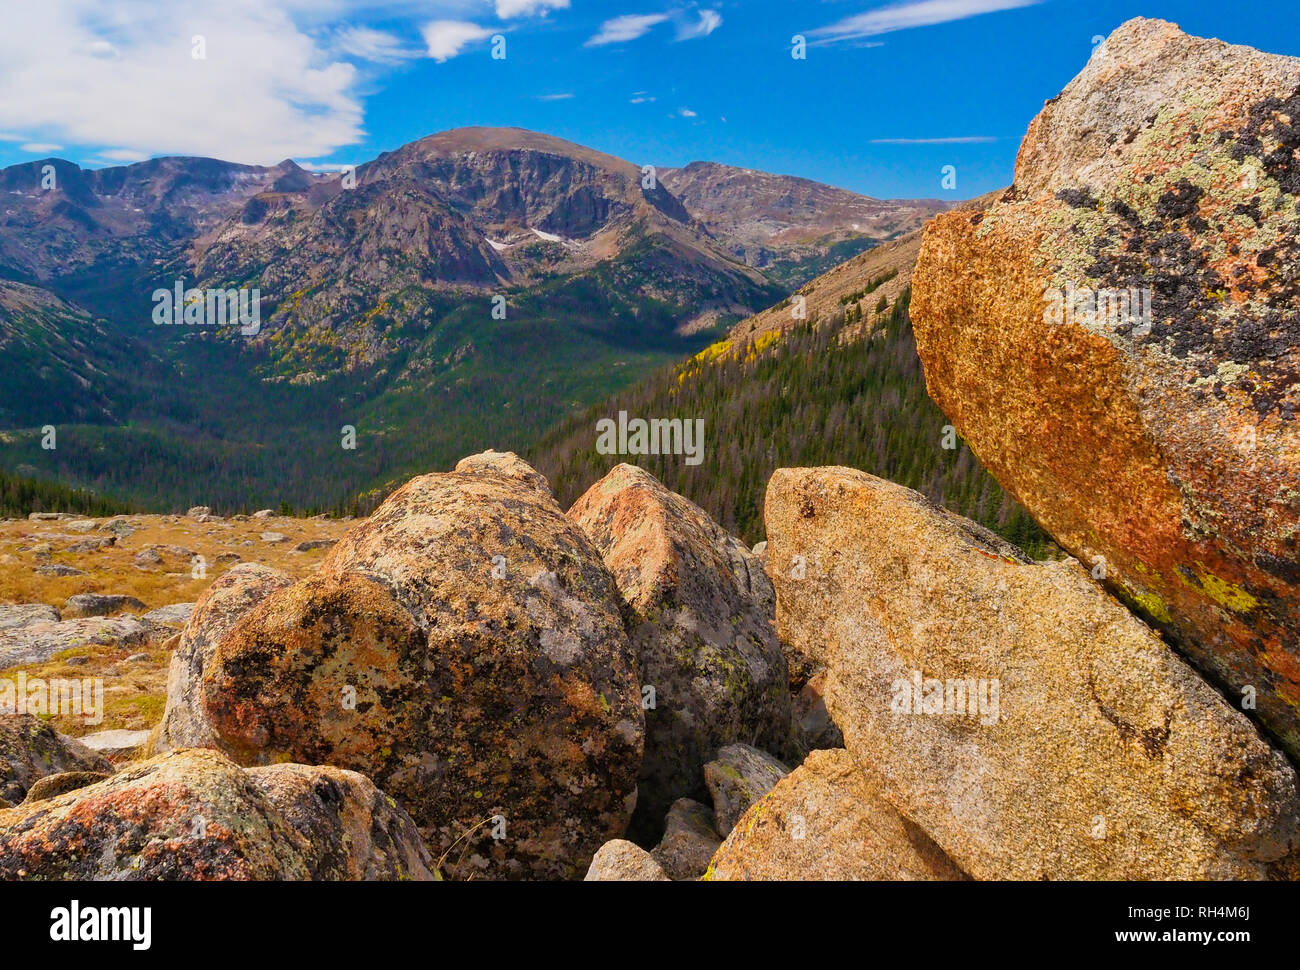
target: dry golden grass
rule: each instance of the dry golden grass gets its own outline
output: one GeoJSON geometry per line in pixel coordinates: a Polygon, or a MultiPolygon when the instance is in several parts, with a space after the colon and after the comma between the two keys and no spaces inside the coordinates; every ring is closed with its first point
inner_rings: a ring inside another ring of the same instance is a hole
{"type": "MultiPolygon", "coordinates": [[[[100,528],[76,534],[66,528],[72,520],[50,521],[0,520],[0,603],[45,603],[62,611],[68,597],[81,593],[126,594],[143,601],[147,611],[171,604],[194,602],[212,581],[237,562],[217,562],[222,555],[237,554],[240,562],[259,562],[298,577],[314,572],[327,550],[292,551],[302,540],[339,539],[353,523],[333,520],[274,517],[241,521],[220,518],[202,522],[182,516],[122,516],[136,531],[107,548],[86,552],[67,552],[68,546],[113,534],[100,528]],[[164,562],[151,568],[137,568],[135,556],[149,546],[175,546],[178,551],[159,550],[164,562]],[[48,564],[63,564],[85,571],[82,576],[54,577],[38,574],[36,568],[48,564]],[[192,559],[180,549],[206,560],[206,576],[195,579],[192,572],[192,559]],[[260,539],[263,532],[280,533],[288,539],[274,544],[260,539]],[[50,546],[44,555],[32,547],[50,546]]],[[[178,629],[162,629],[150,643],[128,647],[87,645],[65,650],[46,663],[22,665],[27,678],[102,679],[105,685],[103,723],[88,726],[81,717],[51,717],[57,729],[72,736],[112,729],[146,730],[162,718],[171,651],[178,629]],[[147,657],[127,662],[126,657],[141,654],[147,657]],[[84,663],[68,663],[78,657],[88,658],[84,663]]],[[[14,679],[19,668],[0,670],[0,678],[14,679]]]]}

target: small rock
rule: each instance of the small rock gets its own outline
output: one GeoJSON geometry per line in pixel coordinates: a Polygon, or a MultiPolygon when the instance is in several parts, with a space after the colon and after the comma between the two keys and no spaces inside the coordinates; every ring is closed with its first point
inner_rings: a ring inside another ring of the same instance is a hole
{"type": "Polygon", "coordinates": [[[63,662],[67,665],[72,666],[81,666],[89,664],[90,658],[84,655],[79,655],[65,658],[63,662]]]}
{"type": "Polygon", "coordinates": [[[715,829],[713,808],[688,798],[680,798],[672,804],[666,819],[664,837],[650,853],[672,880],[694,880],[704,875],[712,858],[723,840],[715,829]]]}
{"type": "Polygon", "coordinates": [[[81,553],[97,551],[114,546],[117,541],[116,535],[99,538],[93,538],[71,544],[65,548],[64,552],[73,553],[81,553]]]}
{"type": "Polygon", "coordinates": [[[92,644],[119,647],[135,646],[146,643],[152,628],[130,613],[113,617],[92,617],[69,619],[54,623],[42,622],[0,631],[0,669],[26,664],[42,663],[64,651],[92,644]]]}
{"type": "Polygon", "coordinates": [[[124,662],[129,663],[141,663],[148,662],[152,659],[148,653],[137,653],[127,656],[124,662]]]}
{"type": "Polygon", "coordinates": [[[83,736],[77,739],[86,747],[111,759],[123,759],[137,754],[149,740],[150,732],[146,730],[136,731],[117,729],[99,732],[83,736]]]}
{"type": "Polygon", "coordinates": [[[195,607],[195,603],[177,603],[164,606],[145,614],[142,618],[144,622],[162,625],[177,626],[184,626],[188,621],[195,607]]]}
{"type": "Polygon", "coordinates": [[[91,771],[67,771],[40,778],[30,787],[23,802],[24,805],[46,800],[98,783],[111,777],[110,773],[91,771]]]}
{"type": "Polygon", "coordinates": [[[65,564],[45,564],[35,568],[35,572],[39,575],[54,577],[64,577],[86,575],[85,571],[76,568],[65,564]]]}
{"type": "Polygon", "coordinates": [[[120,595],[88,593],[69,596],[63,611],[65,618],[78,618],[104,616],[123,610],[139,611],[144,609],[145,604],[136,598],[128,595],[120,595]]]}
{"type": "Polygon", "coordinates": [[[260,538],[265,542],[275,544],[281,543],[287,541],[287,536],[276,532],[262,532],[260,538]]]}
{"type": "Polygon", "coordinates": [[[618,839],[606,843],[595,854],[583,881],[669,881],[669,877],[650,853],[629,841],[618,839]]]}
{"type": "Polygon", "coordinates": [[[754,802],[766,795],[791,769],[765,752],[745,744],[731,744],[718,751],[717,759],[704,765],[705,782],[713,798],[716,831],[730,833],[740,818],[754,802]]]}
{"type": "Polygon", "coordinates": [[[210,507],[204,506],[196,506],[190,508],[185,515],[190,518],[197,518],[201,516],[206,516],[211,514],[211,510],[210,507]]]}
{"type": "Polygon", "coordinates": [[[157,549],[151,547],[142,550],[135,555],[133,563],[136,568],[143,569],[151,569],[162,565],[163,559],[157,549]]]}
{"type": "Polygon", "coordinates": [[[252,514],[251,518],[256,519],[264,519],[272,517],[275,513],[269,509],[265,509],[263,510],[259,510],[252,514]]]}
{"type": "Polygon", "coordinates": [[[110,520],[102,525],[101,529],[113,532],[119,538],[126,538],[133,534],[136,530],[134,526],[126,520],[118,518],[110,520]]]}
{"type": "Polygon", "coordinates": [[[81,520],[68,523],[66,527],[69,531],[81,533],[91,531],[97,528],[99,524],[96,520],[81,520]]]}
{"type": "Polygon", "coordinates": [[[316,540],[308,540],[301,542],[296,546],[294,551],[299,552],[307,552],[318,549],[325,549],[333,547],[338,541],[334,539],[320,539],[316,540]]]}

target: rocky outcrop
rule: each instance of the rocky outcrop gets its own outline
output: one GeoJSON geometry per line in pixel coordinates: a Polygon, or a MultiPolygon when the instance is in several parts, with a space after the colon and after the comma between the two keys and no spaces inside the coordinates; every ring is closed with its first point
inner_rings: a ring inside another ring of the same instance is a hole
{"type": "Polygon", "coordinates": [[[0,797],[12,803],[21,802],[31,787],[41,778],[67,772],[92,772],[111,773],[114,769],[109,762],[77,741],[57,733],[52,726],[34,715],[0,715],[0,797]]]}
{"type": "Polygon", "coordinates": [[[1032,122],[1019,152],[1014,185],[986,213],[941,215],[928,226],[915,274],[912,319],[929,391],[985,466],[1061,544],[1181,647],[1240,706],[1256,715],[1295,757],[1300,757],[1300,386],[1300,60],[1188,36],[1167,22],[1138,19],[1124,24],[1097,48],[1087,66],[1032,122]]]}
{"type": "MultiPolygon", "coordinates": [[[[477,467],[470,471],[428,475],[409,481],[327,554],[319,574],[269,595],[215,646],[199,677],[179,681],[170,697],[182,711],[192,702],[213,742],[242,763],[323,762],[364,772],[415,816],[436,854],[448,853],[448,875],[469,878],[579,878],[601,844],[624,833],[635,802],[644,727],[634,653],[624,631],[617,588],[590,542],[531,477],[477,467]]],[[[188,629],[200,629],[201,603],[188,629]]]]}
{"type": "Polygon", "coordinates": [[[650,853],[631,842],[619,839],[605,844],[594,855],[584,881],[668,881],[669,877],[650,853]]]}
{"type": "Polygon", "coordinates": [[[702,509],[661,485],[651,474],[631,465],[619,464],[577,501],[568,514],[585,530],[600,551],[632,613],[631,638],[637,652],[646,707],[646,740],[635,831],[657,839],[664,814],[676,798],[705,796],[702,768],[720,747],[741,740],[783,752],[790,741],[791,713],[785,658],[774,631],[774,599],[770,581],[749,549],[714,523],[702,509]]]}
{"type": "Polygon", "coordinates": [[[826,663],[828,704],[853,756],[882,795],[933,838],[960,868],[975,878],[1057,879],[1262,878],[1299,875],[1300,811],[1295,770],[1248,721],[1170,650],[1158,635],[1105,593],[1076,561],[1034,563],[974,523],[938,509],[915,492],[852,469],[779,469],[769,484],[766,501],[767,534],[775,563],[802,556],[801,578],[776,572],[778,629],[783,637],[826,663]]]}
{"type": "Polygon", "coordinates": [[[903,816],[878,793],[845,750],[817,751],[746,812],[713,857],[706,878],[719,881],[746,880],[961,880],[967,877],[923,830],[903,816]]]}
{"type": "Polygon", "coordinates": [[[219,643],[239,620],[255,606],[275,591],[291,585],[291,578],[280,571],[256,564],[235,565],[212,583],[195,604],[172,656],[168,679],[166,708],[154,743],[155,752],[184,747],[213,746],[218,742],[201,705],[202,697],[199,682],[219,643]]]}
{"type": "Polygon", "coordinates": [[[767,753],[745,744],[733,744],[720,749],[715,760],[704,765],[704,777],[714,805],[715,830],[719,833],[729,833],[749,807],[774,788],[776,783],[791,771],[788,767],[767,753]]]}
{"type": "Polygon", "coordinates": [[[433,863],[412,820],[362,775],[334,768],[286,764],[245,770],[214,750],[196,749],[169,753],[128,767],[102,782],[0,812],[0,879],[191,880],[284,879],[288,880],[433,879],[433,863]]]}

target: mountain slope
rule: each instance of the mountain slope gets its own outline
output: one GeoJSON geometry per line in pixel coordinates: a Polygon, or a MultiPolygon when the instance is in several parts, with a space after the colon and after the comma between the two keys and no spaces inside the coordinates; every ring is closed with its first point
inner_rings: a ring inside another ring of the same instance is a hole
{"type": "Polygon", "coordinates": [[[928,397],[908,314],[910,290],[896,286],[910,278],[920,232],[858,258],[805,288],[825,299],[826,312],[815,309],[806,321],[788,321],[788,310],[772,309],[738,325],[730,337],[683,363],[673,365],[552,430],[529,453],[529,460],[548,477],[560,502],[570,503],[614,465],[624,460],[646,468],[673,490],[688,496],[734,533],[753,543],[763,538],[762,504],[768,479],[777,467],[839,464],[860,468],[916,489],[944,505],[991,528],[1033,554],[1044,554],[1049,541],[1035,523],[979,464],[964,443],[946,432],[948,420],[928,397]],[[705,442],[701,463],[691,466],[682,455],[608,455],[597,453],[597,420],[616,419],[621,410],[630,418],[704,420],[705,442]]]}
{"type": "Polygon", "coordinates": [[[708,162],[694,162],[682,168],[661,170],[659,178],[700,222],[734,255],[764,272],[768,277],[793,289],[867,248],[920,228],[924,220],[948,207],[938,200],[880,200],[797,177],[779,175],[708,162]]]}

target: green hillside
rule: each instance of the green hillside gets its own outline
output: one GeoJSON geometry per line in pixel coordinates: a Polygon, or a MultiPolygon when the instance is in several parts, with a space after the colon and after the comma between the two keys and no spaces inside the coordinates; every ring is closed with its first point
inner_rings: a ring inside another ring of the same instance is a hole
{"type": "Polygon", "coordinates": [[[911,291],[905,291],[881,326],[868,339],[841,339],[847,326],[843,312],[819,326],[802,325],[781,338],[769,334],[738,354],[727,342],[713,346],[684,364],[674,365],[551,431],[527,455],[547,476],[564,507],[621,460],[639,464],[707,510],[719,522],[751,544],[763,539],[762,506],[767,482],[775,468],[845,464],[916,489],[947,508],[982,523],[1037,557],[1046,554],[1049,540],[1033,520],[982,467],[960,439],[948,438],[957,447],[944,449],[946,418],[928,397],[907,311],[911,291]],[[596,453],[596,422],[623,410],[633,417],[705,419],[705,444],[703,462],[691,468],[682,456],[621,456],[596,453]]]}

